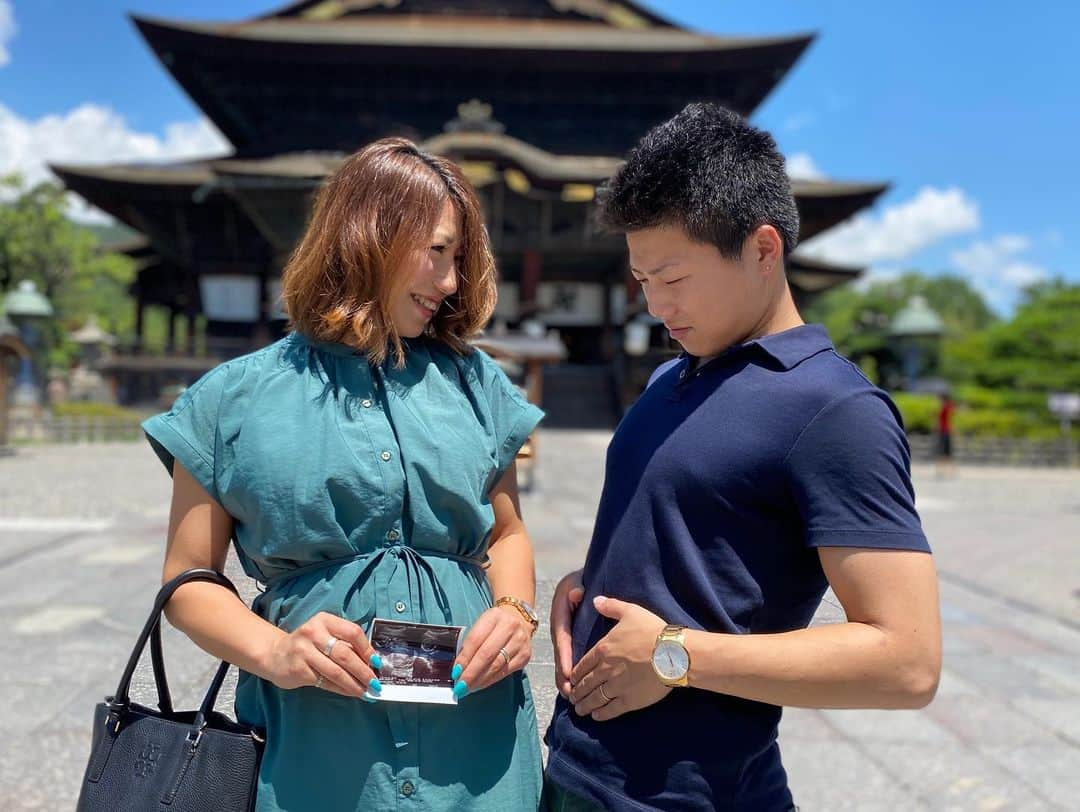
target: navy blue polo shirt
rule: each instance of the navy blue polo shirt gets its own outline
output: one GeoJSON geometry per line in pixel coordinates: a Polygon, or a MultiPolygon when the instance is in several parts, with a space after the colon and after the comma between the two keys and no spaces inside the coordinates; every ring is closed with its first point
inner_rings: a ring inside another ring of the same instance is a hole
{"type": "MultiPolygon", "coordinates": [[[[930,551],[914,506],[909,450],[898,411],[887,396],[835,351],[822,326],[805,325],[729,348],[721,356],[692,370],[688,355],[666,364],[620,423],[608,449],[604,487],[583,574],[586,596],[573,621],[575,662],[613,627],[595,611],[591,598],[601,594],[642,605],[668,622],[706,631],[738,634],[783,632],[807,627],[828,585],[815,547],[829,546],[930,551]]],[[[776,740],[781,707],[692,688],[678,688],[653,706],[602,723],[579,715],[560,697],[548,733],[550,777],[563,788],[612,810],[787,810],[793,805],[776,740]]]]}

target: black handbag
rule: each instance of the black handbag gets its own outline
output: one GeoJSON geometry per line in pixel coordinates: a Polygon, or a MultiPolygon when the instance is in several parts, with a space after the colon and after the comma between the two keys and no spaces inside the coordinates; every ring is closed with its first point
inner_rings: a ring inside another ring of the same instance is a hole
{"type": "Polygon", "coordinates": [[[258,770],[264,746],[264,734],[259,730],[245,727],[213,709],[230,664],[222,661],[197,711],[174,711],[166,677],[161,639],[161,613],[178,586],[193,581],[210,581],[237,590],[226,577],[211,569],[194,569],[183,573],[162,586],[125,669],[116,692],[95,708],[93,742],[76,812],[148,812],[155,809],[176,812],[246,812],[254,808],[258,770]],[[159,708],[155,710],[130,701],[129,684],[149,639],[159,708]]]}

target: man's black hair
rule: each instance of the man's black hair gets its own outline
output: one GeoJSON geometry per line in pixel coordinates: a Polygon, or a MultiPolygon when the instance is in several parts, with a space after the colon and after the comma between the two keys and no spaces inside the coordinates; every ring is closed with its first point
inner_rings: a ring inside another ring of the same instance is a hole
{"type": "Polygon", "coordinates": [[[745,240],[757,227],[767,224],[776,228],[783,241],[785,257],[793,251],[798,240],[799,218],[783,159],[772,136],[729,110],[711,103],[692,103],[670,119],[649,131],[629,154],[625,163],[600,190],[598,217],[602,226],[623,232],[666,225],[681,227],[691,239],[716,246],[725,258],[739,258],[745,240]]]}

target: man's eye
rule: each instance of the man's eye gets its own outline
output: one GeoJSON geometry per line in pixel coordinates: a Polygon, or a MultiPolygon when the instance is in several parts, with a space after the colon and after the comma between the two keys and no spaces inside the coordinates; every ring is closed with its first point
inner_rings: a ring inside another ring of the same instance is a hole
{"type": "Polygon", "coordinates": [[[648,280],[645,278],[639,278],[635,277],[635,281],[637,281],[640,285],[644,286],[647,282],[648,280]]]}
{"type": "Polygon", "coordinates": [[[666,281],[666,284],[671,285],[672,285],[685,280],[687,278],[685,277],[679,277],[681,278],[666,281]]]}

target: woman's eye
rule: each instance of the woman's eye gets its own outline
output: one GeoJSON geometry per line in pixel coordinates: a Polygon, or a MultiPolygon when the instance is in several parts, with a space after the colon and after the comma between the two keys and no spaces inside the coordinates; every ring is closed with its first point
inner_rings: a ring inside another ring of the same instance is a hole
{"type": "Polygon", "coordinates": [[[430,248],[440,254],[445,250],[445,245],[434,245],[430,248]]]}

